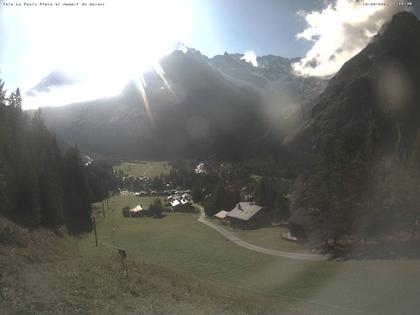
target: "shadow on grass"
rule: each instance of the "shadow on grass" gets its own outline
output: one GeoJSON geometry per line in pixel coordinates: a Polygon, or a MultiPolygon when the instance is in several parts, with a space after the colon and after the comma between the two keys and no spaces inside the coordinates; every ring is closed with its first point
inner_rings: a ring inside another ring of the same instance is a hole
{"type": "Polygon", "coordinates": [[[389,241],[376,244],[368,244],[364,246],[338,246],[324,249],[324,253],[332,255],[330,260],[344,261],[349,260],[387,260],[410,259],[420,259],[420,240],[416,239],[417,240],[403,241],[389,241]]]}
{"type": "Polygon", "coordinates": [[[167,215],[162,213],[157,215],[156,215],[151,218],[155,219],[161,219],[166,217],[167,215]]]}

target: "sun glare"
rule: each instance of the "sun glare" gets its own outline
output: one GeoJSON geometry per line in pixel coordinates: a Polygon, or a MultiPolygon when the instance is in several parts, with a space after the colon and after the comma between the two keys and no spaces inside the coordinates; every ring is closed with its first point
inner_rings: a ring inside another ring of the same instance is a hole
{"type": "Polygon", "coordinates": [[[68,7],[50,8],[30,7],[7,11],[11,27],[18,26],[26,41],[24,65],[25,77],[22,88],[27,90],[36,84],[44,77],[58,68],[81,81],[76,85],[53,89],[48,95],[39,95],[31,100],[29,106],[59,105],[117,94],[130,79],[139,79],[144,71],[159,69],[158,74],[163,78],[164,71],[157,66],[160,58],[174,49],[176,43],[189,41],[192,19],[191,5],[185,0],[168,1],[158,0],[116,0],[105,2],[104,7],[68,7]]]}

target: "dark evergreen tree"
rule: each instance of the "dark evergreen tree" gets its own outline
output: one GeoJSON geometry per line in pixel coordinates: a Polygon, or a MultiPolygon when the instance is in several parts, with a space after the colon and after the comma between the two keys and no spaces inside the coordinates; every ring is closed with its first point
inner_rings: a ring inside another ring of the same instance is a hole
{"type": "Polygon", "coordinates": [[[207,216],[212,216],[221,210],[230,211],[240,199],[239,191],[232,189],[232,187],[227,187],[225,182],[221,179],[217,184],[212,194],[210,199],[206,201],[205,206],[205,212],[207,216]]]}
{"type": "Polygon", "coordinates": [[[149,215],[155,218],[161,218],[162,216],[163,207],[162,204],[161,200],[158,198],[156,198],[153,203],[149,206],[148,211],[149,215]]]}
{"type": "Polygon", "coordinates": [[[311,178],[307,199],[309,202],[309,206],[313,211],[315,217],[316,227],[315,232],[317,237],[327,243],[331,238],[335,243],[341,238],[350,232],[352,224],[352,213],[348,211],[347,196],[347,181],[350,171],[350,159],[345,149],[342,136],[339,134],[335,137],[327,140],[324,144],[321,151],[321,157],[319,161],[316,175],[311,178]]]}
{"type": "Polygon", "coordinates": [[[89,197],[89,190],[79,151],[76,146],[68,150],[65,155],[64,162],[64,209],[67,227],[70,233],[75,234],[91,231],[91,203],[89,197]]]}
{"type": "Polygon", "coordinates": [[[6,216],[7,214],[7,212],[6,212],[10,205],[9,204],[7,193],[7,186],[4,174],[3,166],[0,158],[0,216],[6,216]]]}
{"type": "MultiPolygon", "coordinates": [[[[22,102],[21,92],[18,88],[7,97],[4,87],[4,83],[0,80],[0,214],[30,228],[35,228],[42,226],[58,231],[60,226],[66,225],[71,233],[78,233],[90,231],[90,206],[89,189],[86,179],[85,168],[82,163],[77,149],[72,149],[63,157],[54,138],[46,128],[39,109],[32,118],[21,110],[22,102]]],[[[98,189],[96,185],[92,183],[90,190],[98,189]]]]}
{"type": "Polygon", "coordinates": [[[204,197],[203,188],[202,188],[199,186],[194,186],[192,192],[192,197],[194,202],[199,202],[203,201],[204,197]]]}

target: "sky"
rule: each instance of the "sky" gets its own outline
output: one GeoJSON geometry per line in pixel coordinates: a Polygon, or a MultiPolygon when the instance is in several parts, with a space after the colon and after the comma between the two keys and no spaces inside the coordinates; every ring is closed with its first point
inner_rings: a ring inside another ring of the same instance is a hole
{"type": "Polygon", "coordinates": [[[53,6],[31,6],[25,6],[23,0],[0,0],[0,76],[11,90],[18,86],[27,91],[55,69],[61,69],[73,77],[79,78],[83,84],[65,87],[26,99],[27,106],[56,105],[116,94],[128,80],[149,68],[158,69],[158,59],[173,50],[178,42],[198,50],[209,57],[226,52],[245,54],[246,60],[253,60],[255,55],[260,56],[270,54],[286,57],[302,57],[301,61],[293,66],[298,75],[329,76],[337,72],[343,63],[361,50],[384,23],[397,11],[408,8],[418,16],[415,6],[402,8],[389,1],[375,1],[389,5],[363,5],[363,1],[349,0],[104,0],[90,0],[98,6],[80,6],[85,0],[80,0],[78,6],[64,6],[65,0],[45,0],[53,6]]]}
{"type": "Polygon", "coordinates": [[[191,40],[191,44],[205,54],[211,56],[225,52],[234,53],[239,53],[252,50],[259,56],[271,54],[287,57],[303,56],[310,47],[310,43],[296,39],[296,34],[304,30],[306,22],[296,14],[300,10],[310,11],[322,9],[324,1],[284,0],[210,0],[208,1],[195,1],[197,13],[191,40]]]}

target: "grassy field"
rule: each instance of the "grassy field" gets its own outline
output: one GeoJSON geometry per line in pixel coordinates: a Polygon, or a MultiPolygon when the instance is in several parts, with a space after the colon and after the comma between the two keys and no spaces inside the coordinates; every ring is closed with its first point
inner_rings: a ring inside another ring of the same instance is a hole
{"type": "Polygon", "coordinates": [[[114,167],[114,171],[122,170],[125,174],[134,176],[139,177],[143,176],[152,177],[159,176],[162,174],[168,174],[171,168],[167,161],[141,161],[143,162],[131,163],[122,163],[114,167]]]}
{"type": "Polygon", "coordinates": [[[302,252],[306,252],[310,253],[312,251],[301,244],[285,240],[281,238],[281,234],[282,234],[288,231],[285,227],[276,227],[278,226],[259,228],[261,229],[249,230],[244,230],[231,228],[228,224],[223,224],[220,220],[216,219],[210,219],[211,222],[221,226],[243,240],[255,245],[272,249],[288,251],[302,252]]]}
{"type": "MultiPolygon", "coordinates": [[[[126,206],[132,208],[140,204],[145,208],[148,208],[150,204],[152,204],[155,199],[160,199],[162,202],[162,204],[167,204],[166,197],[156,196],[150,196],[138,197],[131,195],[127,195],[123,196],[112,197],[109,201],[108,206],[109,210],[107,210],[105,214],[113,214],[111,210],[112,209],[117,212],[118,216],[114,214],[114,217],[118,217],[122,215],[122,208],[126,206]]],[[[98,215],[102,215],[102,203],[100,202],[93,205],[93,208],[97,208],[100,210],[98,215]]],[[[105,205],[106,207],[106,202],[105,205]]]]}
{"type": "Polygon", "coordinates": [[[253,314],[272,314],[305,315],[304,313],[281,309],[274,303],[267,299],[239,292],[234,292],[224,287],[215,285],[195,277],[175,272],[170,269],[133,260],[122,260],[116,252],[106,257],[100,256],[80,255],[77,245],[78,239],[64,235],[58,236],[50,231],[43,229],[28,231],[5,219],[0,216],[0,314],[141,314],[160,315],[164,314],[183,315],[230,314],[234,315],[253,314]]]}
{"type": "MultiPolygon", "coordinates": [[[[197,222],[197,215],[191,214],[171,213],[162,219],[144,218],[122,218],[120,206],[137,204],[135,197],[114,197],[109,204],[117,210],[98,222],[98,236],[100,242],[117,246],[126,249],[130,258],[166,267],[182,273],[187,273],[227,287],[234,291],[239,290],[267,298],[288,308],[310,314],[416,314],[420,308],[420,299],[418,299],[418,289],[420,285],[420,262],[416,260],[366,260],[339,262],[335,261],[325,262],[311,262],[286,259],[259,254],[239,247],[226,240],[214,230],[197,222]]],[[[106,246],[94,247],[93,235],[89,235],[80,242],[80,250],[87,255],[99,256],[115,253],[115,249],[106,246]]],[[[141,202],[144,206],[154,198],[141,198],[141,202]]]]}

